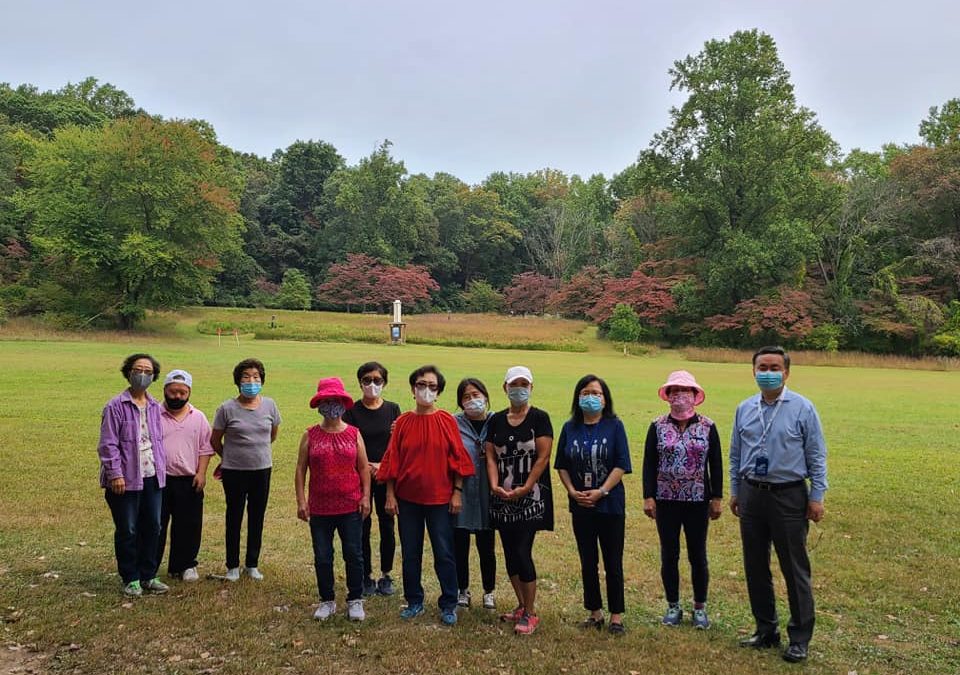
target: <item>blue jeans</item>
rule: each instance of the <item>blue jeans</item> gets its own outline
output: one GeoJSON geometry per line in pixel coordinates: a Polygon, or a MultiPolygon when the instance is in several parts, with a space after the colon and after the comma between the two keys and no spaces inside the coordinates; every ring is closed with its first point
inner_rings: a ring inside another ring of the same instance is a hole
{"type": "Polygon", "coordinates": [[[115,526],[114,544],[119,575],[125,585],[137,580],[145,582],[155,578],[159,566],[158,553],[161,513],[162,493],[156,476],[143,480],[143,489],[138,491],[128,490],[121,495],[117,495],[107,488],[105,497],[111,512],[115,526]]]}
{"type": "Polygon", "coordinates": [[[424,601],[424,590],[421,583],[424,534],[424,525],[429,535],[434,558],[434,568],[442,591],[437,603],[441,611],[455,609],[457,604],[457,576],[454,549],[454,532],[455,516],[449,513],[449,505],[423,505],[398,499],[398,520],[402,554],[402,567],[404,595],[408,605],[422,605],[424,601]]]}
{"type": "Polygon", "coordinates": [[[361,546],[362,534],[362,520],[358,511],[346,514],[330,516],[310,516],[310,525],[314,554],[314,562],[320,601],[331,601],[335,599],[334,584],[334,558],[333,539],[335,531],[339,533],[346,572],[348,594],[347,601],[360,599],[362,595],[363,573],[363,562],[361,546]]]}

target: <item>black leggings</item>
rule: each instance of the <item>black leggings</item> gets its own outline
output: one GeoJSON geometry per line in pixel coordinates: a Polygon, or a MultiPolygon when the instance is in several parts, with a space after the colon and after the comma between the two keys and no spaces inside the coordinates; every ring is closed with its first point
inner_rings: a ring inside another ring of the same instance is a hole
{"type": "MultiPolygon", "coordinates": [[[[386,484],[374,482],[371,488],[376,516],[378,522],[380,567],[382,575],[388,575],[392,570],[396,547],[396,542],[394,524],[394,516],[387,513],[385,508],[386,490],[386,484]]],[[[371,531],[374,515],[372,512],[369,517],[363,520],[362,529],[362,544],[364,575],[367,579],[372,578],[372,566],[371,531]]]]}
{"type": "Polygon", "coordinates": [[[536,582],[537,577],[536,570],[532,556],[532,549],[537,530],[517,529],[500,529],[500,535],[503,548],[507,574],[510,578],[517,576],[522,583],[536,582]]]}
{"type": "Polygon", "coordinates": [[[572,524],[577,544],[581,565],[584,608],[592,612],[603,609],[599,576],[600,558],[602,554],[609,611],[613,614],[622,614],[625,610],[623,560],[625,529],[625,516],[597,513],[593,510],[583,509],[572,514],[572,524]]]}
{"type": "Polygon", "coordinates": [[[495,547],[495,530],[479,530],[474,532],[461,528],[454,528],[454,549],[456,561],[458,582],[458,589],[463,590],[469,587],[469,566],[470,538],[471,534],[475,535],[477,553],[479,557],[482,585],[485,593],[493,592],[495,586],[496,570],[495,547]]]}
{"type": "Polygon", "coordinates": [[[680,533],[683,528],[686,541],[688,557],[690,564],[695,603],[706,603],[709,578],[707,555],[708,502],[658,501],[656,503],[656,521],[661,547],[661,575],[667,602],[672,603],[679,602],[679,577],[680,533]]]}
{"type": "Polygon", "coordinates": [[[228,569],[239,567],[241,532],[244,508],[246,507],[248,531],[245,564],[248,568],[257,567],[261,550],[264,520],[269,494],[271,474],[271,467],[260,470],[240,470],[222,469],[222,476],[226,505],[225,529],[226,565],[228,569]]]}

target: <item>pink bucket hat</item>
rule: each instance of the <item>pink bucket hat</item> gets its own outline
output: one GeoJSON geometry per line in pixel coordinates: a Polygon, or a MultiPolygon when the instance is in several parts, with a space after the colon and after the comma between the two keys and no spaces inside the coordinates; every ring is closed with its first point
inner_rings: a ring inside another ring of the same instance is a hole
{"type": "Polygon", "coordinates": [[[705,399],[705,392],[697,383],[693,375],[687,371],[683,370],[671,372],[667,380],[660,388],[658,392],[659,397],[665,401],[669,401],[665,390],[669,387],[674,386],[694,389],[696,392],[694,403],[695,406],[700,405],[705,399]]]}
{"type": "Polygon", "coordinates": [[[316,409],[322,399],[339,398],[347,410],[353,407],[353,401],[349,394],[345,390],[342,380],[336,377],[332,377],[319,380],[316,394],[311,398],[309,406],[316,409]]]}

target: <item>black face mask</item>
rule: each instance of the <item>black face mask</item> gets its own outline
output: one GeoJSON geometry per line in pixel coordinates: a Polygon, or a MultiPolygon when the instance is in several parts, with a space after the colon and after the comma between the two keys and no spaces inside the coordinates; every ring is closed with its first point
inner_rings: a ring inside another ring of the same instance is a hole
{"type": "Polygon", "coordinates": [[[165,396],[164,398],[167,408],[173,410],[180,410],[188,403],[188,399],[176,399],[165,396]]]}

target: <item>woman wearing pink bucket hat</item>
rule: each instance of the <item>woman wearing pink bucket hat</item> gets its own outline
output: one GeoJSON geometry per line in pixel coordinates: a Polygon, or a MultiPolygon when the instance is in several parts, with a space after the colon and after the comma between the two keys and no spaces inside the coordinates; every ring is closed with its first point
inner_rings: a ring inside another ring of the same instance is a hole
{"type": "Polygon", "coordinates": [[[679,575],[680,531],[684,530],[694,591],[692,622],[697,629],[706,629],[710,625],[706,610],[706,603],[709,578],[706,543],[709,520],[718,518],[722,511],[723,470],[720,439],[714,421],[694,411],[705,399],[705,392],[688,371],[673,371],[658,391],[659,397],[670,405],[670,412],[660,416],[650,424],[645,445],[643,471],[644,513],[656,521],[661,547],[661,572],[668,608],[662,620],[663,625],[677,626],[681,623],[683,614],[679,598],[679,575]]]}

